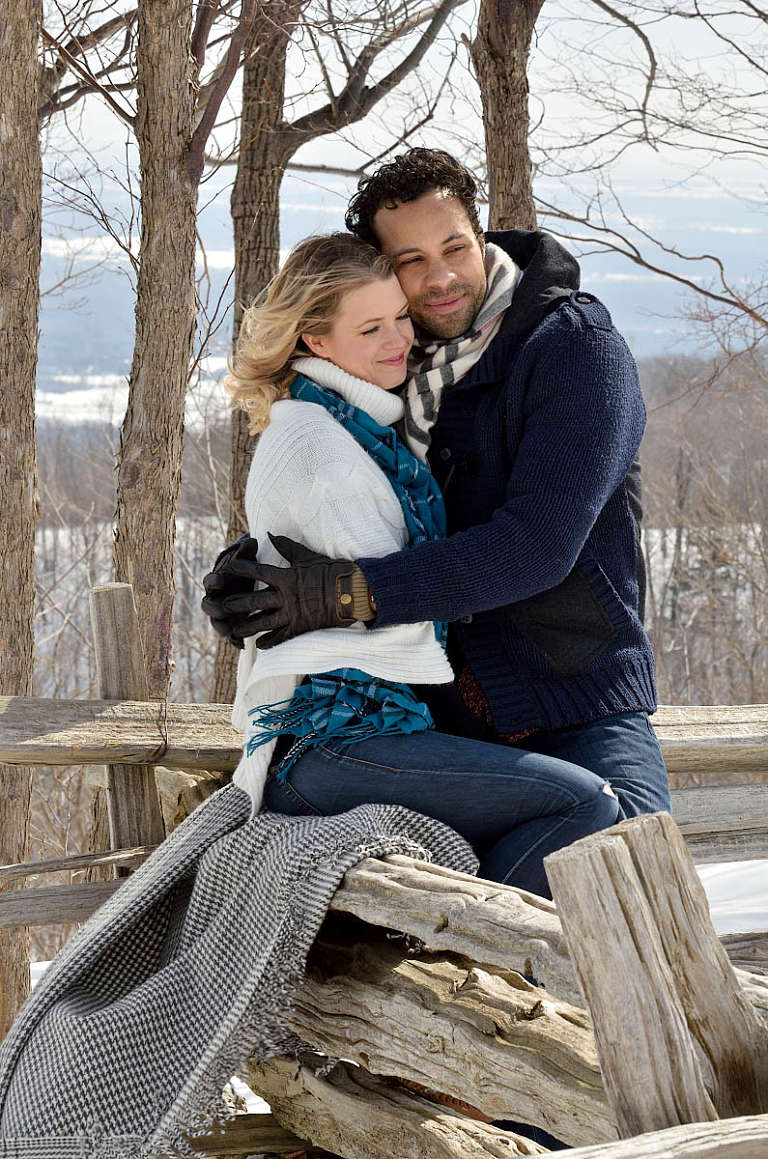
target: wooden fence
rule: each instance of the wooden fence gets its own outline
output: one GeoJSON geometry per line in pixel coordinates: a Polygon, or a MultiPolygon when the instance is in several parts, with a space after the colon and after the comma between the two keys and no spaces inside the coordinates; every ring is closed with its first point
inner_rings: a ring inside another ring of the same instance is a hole
{"type": "MultiPolygon", "coordinates": [[[[654,721],[672,778],[675,823],[666,817],[639,818],[554,854],[548,866],[558,907],[519,891],[399,857],[366,861],[346,875],[314,953],[293,1017],[295,1030],[320,1053],[301,1064],[278,1059],[251,1070],[250,1083],[272,1106],[273,1116],[242,1116],[205,1144],[211,1156],[291,1153],[303,1138],[348,1158],[528,1155],[542,1150],[482,1120],[512,1118],[538,1124],[579,1150],[573,1156],[618,1159],[665,1153],[678,1159],[703,1159],[720,1147],[733,1159],[768,1155],[768,977],[768,934],[715,937],[690,856],[701,862],[768,856],[768,706],[662,707],[654,721]],[[434,1090],[470,1106],[456,1109],[435,1102],[434,1090]],[[328,1071],[327,1056],[349,1060],[328,1071]],[[675,1126],[701,1120],[707,1128],[675,1126]]],[[[0,883],[101,864],[127,872],[148,856],[165,832],[154,772],[159,767],[219,777],[236,767],[242,740],[229,723],[229,706],[147,702],[131,592],[127,585],[108,585],[90,593],[101,699],[89,701],[0,698],[0,762],[28,765],[103,764],[113,850],[0,868],[0,883]]],[[[0,895],[0,927],[81,921],[121,885],[118,879],[68,886],[21,888],[0,895]]]]}

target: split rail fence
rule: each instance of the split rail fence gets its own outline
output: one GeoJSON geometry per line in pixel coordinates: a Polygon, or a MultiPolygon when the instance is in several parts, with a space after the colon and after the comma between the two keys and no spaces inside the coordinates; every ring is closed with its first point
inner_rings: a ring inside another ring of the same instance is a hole
{"type": "MultiPolygon", "coordinates": [[[[571,1147],[574,1159],[710,1159],[765,1159],[768,1148],[768,932],[716,937],[693,862],[768,857],[768,706],[661,707],[654,721],[673,783],[673,814],[637,818],[553,854],[547,865],[556,905],[520,891],[401,857],[365,861],[347,874],[314,949],[292,1018],[295,1031],[318,1052],[301,1060],[276,1059],[251,1068],[246,1080],[271,1105],[272,1116],[243,1115],[198,1145],[213,1157],[296,1153],[310,1144],[349,1159],[461,1159],[539,1153],[544,1149],[490,1122],[510,1118],[541,1126],[571,1147]]],[[[130,585],[107,585],[90,592],[101,699],[82,702],[0,697],[0,762],[28,765],[102,764],[112,850],[0,867],[0,888],[52,872],[98,867],[124,874],[145,859],[165,835],[156,768],[200,776],[204,792],[216,787],[238,762],[242,738],[229,724],[229,706],[148,701],[130,585]]],[[[81,922],[121,884],[119,878],[66,886],[14,888],[0,895],[0,927],[81,922]]]]}

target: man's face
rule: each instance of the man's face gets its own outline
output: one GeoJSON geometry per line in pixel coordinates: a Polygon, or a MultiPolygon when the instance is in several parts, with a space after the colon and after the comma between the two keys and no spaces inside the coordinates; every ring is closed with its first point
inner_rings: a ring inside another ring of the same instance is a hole
{"type": "Polygon", "coordinates": [[[373,227],[383,252],[392,259],[399,282],[407,298],[414,323],[438,338],[456,338],[469,329],[484,299],[486,286],[483,250],[461,202],[457,198],[431,190],[412,202],[398,202],[394,209],[380,208],[374,216],[373,227]]]}

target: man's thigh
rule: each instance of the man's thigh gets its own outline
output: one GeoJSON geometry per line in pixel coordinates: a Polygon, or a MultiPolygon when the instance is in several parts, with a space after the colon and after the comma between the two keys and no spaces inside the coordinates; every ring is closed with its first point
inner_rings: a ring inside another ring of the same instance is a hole
{"type": "Polygon", "coordinates": [[[581,726],[535,733],[520,743],[520,747],[578,764],[610,782],[619,800],[625,817],[656,811],[670,811],[669,782],[659,743],[646,712],[632,712],[607,717],[581,726]]]}

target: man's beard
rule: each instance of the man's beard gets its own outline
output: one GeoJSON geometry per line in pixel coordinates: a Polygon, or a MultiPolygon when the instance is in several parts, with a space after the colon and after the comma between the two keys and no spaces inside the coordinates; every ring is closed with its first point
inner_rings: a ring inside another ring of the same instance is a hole
{"type": "Polygon", "coordinates": [[[445,294],[440,299],[432,295],[425,295],[410,305],[411,318],[417,328],[428,338],[446,339],[457,338],[469,331],[473,322],[479,311],[485,298],[486,286],[476,288],[468,283],[452,288],[452,293],[466,295],[466,300],[456,313],[448,315],[436,315],[428,311],[431,302],[444,300],[445,294]]]}

